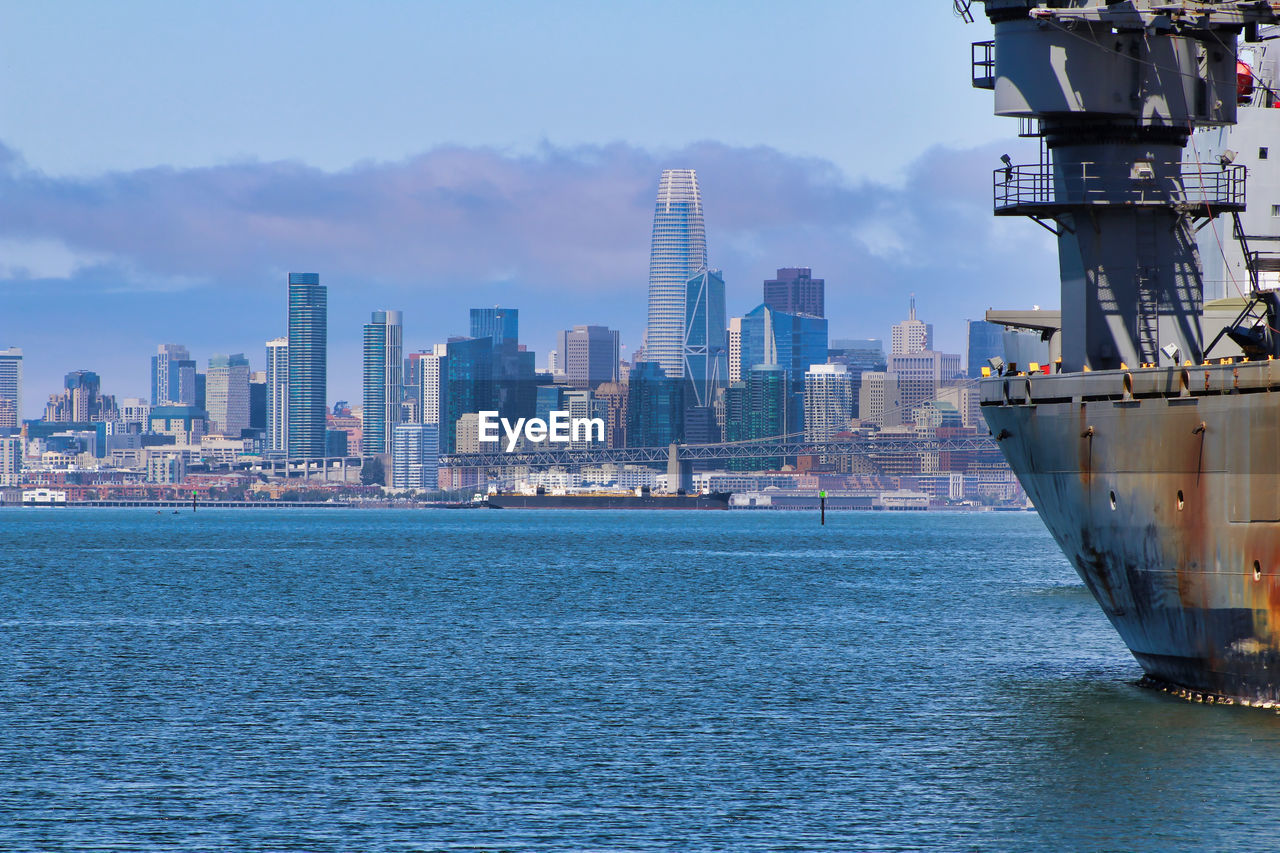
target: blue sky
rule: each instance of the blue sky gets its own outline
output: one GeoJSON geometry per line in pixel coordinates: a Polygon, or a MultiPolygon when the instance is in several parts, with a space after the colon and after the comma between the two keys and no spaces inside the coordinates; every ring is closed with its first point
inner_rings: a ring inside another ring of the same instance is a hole
{"type": "Polygon", "coordinates": [[[2,4],[0,75],[0,346],[20,345],[27,352],[26,413],[34,415],[67,369],[97,369],[112,394],[146,396],[148,358],[159,342],[184,342],[202,362],[215,352],[244,351],[259,369],[264,341],[284,332],[284,273],[318,271],[330,289],[331,398],[358,399],[360,323],[377,307],[405,310],[406,348],[418,349],[466,329],[466,307],[501,303],[521,308],[522,338],[543,356],[558,328],[579,323],[608,323],[634,348],[643,334],[649,226],[659,170],[697,167],[703,188],[711,263],[725,270],[731,313],[749,311],[774,267],[805,264],[827,280],[832,337],[885,337],[913,291],[946,348],[962,348],[963,321],[990,307],[1057,303],[1056,266],[1048,237],[1032,224],[990,216],[990,172],[1002,152],[1019,153],[1015,124],[991,118],[989,94],[968,88],[969,41],[987,37],[986,22],[965,26],[939,0],[926,4],[796,3],[132,3],[2,4]]]}

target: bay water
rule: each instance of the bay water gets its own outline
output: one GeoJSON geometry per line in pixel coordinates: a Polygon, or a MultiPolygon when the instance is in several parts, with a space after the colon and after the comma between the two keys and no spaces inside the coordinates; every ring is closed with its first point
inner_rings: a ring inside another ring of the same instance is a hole
{"type": "Polygon", "coordinates": [[[183,512],[68,508],[0,510],[0,850],[599,851],[1071,850],[1274,849],[1280,846],[1280,807],[1270,785],[1280,748],[1280,716],[1259,710],[1195,705],[1135,686],[1141,673],[1034,513],[828,513],[728,512],[209,510],[183,512]]]}

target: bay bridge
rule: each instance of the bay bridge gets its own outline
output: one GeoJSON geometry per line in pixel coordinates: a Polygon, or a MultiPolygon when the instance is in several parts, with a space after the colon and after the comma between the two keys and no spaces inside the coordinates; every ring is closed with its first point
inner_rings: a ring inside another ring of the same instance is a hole
{"type": "Polygon", "coordinates": [[[577,467],[601,465],[666,465],[670,486],[692,491],[693,464],[816,456],[827,457],[856,456],[877,469],[886,457],[895,458],[926,453],[968,453],[994,462],[1002,459],[995,441],[988,434],[944,438],[880,432],[819,441],[806,440],[798,434],[744,441],[694,444],[673,443],[664,447],[565,449],[545,445],[504,452],[497,444],[493,451],[451,454],[440,457],[441,466],[482,471],[518,467],[534,468],[577,467]]]}
{"type": "MultiPolygon", "coordinates": [[[[777,460],[802,456],[855,457],[876,473],[888,462],[919,454],[970,454],[982,461],[999,462],[1003,459],[991,435],[936,437],[899,433],[869,432],[828,440],[805,440],[802,435],[787,435],[746,441],[707,443],[675,443],[659,447],[599,448],[570,449],[546,444],[504,452],[498,443],[492,451],[441,455],[440,466],[487,472],[516,468],[577,468],[604,465],[665,465],[670,483],[691,492],[694,465],[744,461],[777,460]]],[[[230,469],[280,477],[346,480],[359,471],[365,460],[358,456],[263,459],[232,463],[230,469]]]]}

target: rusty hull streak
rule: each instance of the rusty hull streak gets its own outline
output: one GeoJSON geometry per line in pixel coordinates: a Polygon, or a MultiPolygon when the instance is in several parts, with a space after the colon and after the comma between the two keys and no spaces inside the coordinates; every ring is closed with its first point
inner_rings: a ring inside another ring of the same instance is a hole
{"type": "MultiPolygon", "coordinates": [[[[1268,361],[1204,368],[1206,394],[1164,376],[1170,369],[1131,370],[1137,396],[1103,394],[1123,381],[1118,370],[1075,375],[1077,393],[1067,402],[1014,402],[983,393],[983,411],[993,432],[1010,433],[999,445],[1053,536],[1145,671],[1156,680],[1196,691],[1254,701],[1280,701],[1280,445],[1280,430],[1259,432],[1250,448],[1251,423],[1280,423],[1280,376],[1273,378],[1268,361]],[[1254,560],[1258,560],[1262,578],[1254,580],[1254,560]],[[1142,387],[1168,389],[1143,394],[1142,387]]],[[[1032,377],[1033,397],[1053,385],[1032,377]]]]}

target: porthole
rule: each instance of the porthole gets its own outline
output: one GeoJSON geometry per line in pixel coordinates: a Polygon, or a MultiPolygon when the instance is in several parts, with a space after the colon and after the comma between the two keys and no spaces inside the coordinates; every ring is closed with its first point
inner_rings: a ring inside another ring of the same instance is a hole
{"type": "Polygon", "coordinates": [[[1177,495],[1177,509],[1180,511],[1184,509],[1185,503],[1184,494],[1182,490],[1178,490],[1177,495]]]}

